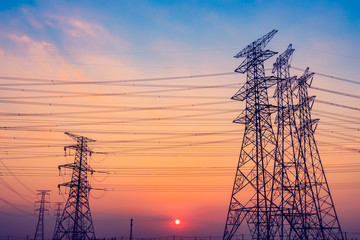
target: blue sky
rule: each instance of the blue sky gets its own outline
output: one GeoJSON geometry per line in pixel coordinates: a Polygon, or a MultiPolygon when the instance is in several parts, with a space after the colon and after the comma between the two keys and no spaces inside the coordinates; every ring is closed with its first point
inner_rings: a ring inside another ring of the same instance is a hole
{"type": "MultiPolygon", "coordinates": [[[[318,70],[337,69],[332,66],[341,66],[342,71],[331,73],[340,75],[344,72],[351,76],[355,76],[352,70],[357,64],[356,59],[359,54],[359,49],[356,44],[359,40],[360,34],[358,7],[359,3],[354,1],[160,1],[11,1],[2,5],[1,17],[3,21],[1,28],[2,49],[9,53],[23,52],[20,45],[14,45],[14,39],[9,39],[9,35],[21,37],[26,36],[36,41],[49,43],[58,53],[69,54],[90,53],[111,54],[115,61],[124,61],[132,65],[145,66],[166,66],[179,64],[193,72],[206,65],[210,68],[229,69],[228,63],[235,62],[231,57],[243,46],[275,28],[280,30],[270,45],[274,50],[282,52],[290,42],[297,49],[295,63],[303,68],[309,65],[318,70]],[[315,65],[312,59],[318,59],[315,65]],[[188,60],[190,55],[193,60],[188,60]]],[[[153,69],[140,74],[158,75],[160,72],[153,69]]],[[[76,56],[72,55],[72,61],[76,61],[76,56]]],[[[162,74],[166,74],[164,68],[162,74]]]]}
{"type": "MultiPolygon", "coordinates": [[[[226,50],[226,54],[231,54],[245,44],[275,28],[280,31],[273,41],[278,51],[282,51],[288,43],[293,43],[296,48],[314,50],[315,54],[323,55],[328,54],[351,56],[357,56],[359,52],[356,44],[359,40],[359,3],[355,1],[89,1],[8,1],[3,3],[1,16],[5,24],[1,26],[2,34],[13,33],[20,35],[26,35],[35,40],[46,41],[54,45],[60,51],[67,53],[81,52],[84,48],[89,47],[98,52],[124,52],[128,53],[170,51],[203,51],[226,50]],[[80,26],[90,29],[95,35],[82,35],[88,39],[72,39],[66,31],[75,30],[80,30],[80,26]],[[69,19],[81,21],[83,26],[72,25],[69,19]]],[[[140,58],[146,63],[150,60],[148,55],[137,56],[126,56],[138,62],[140,58]]]]}

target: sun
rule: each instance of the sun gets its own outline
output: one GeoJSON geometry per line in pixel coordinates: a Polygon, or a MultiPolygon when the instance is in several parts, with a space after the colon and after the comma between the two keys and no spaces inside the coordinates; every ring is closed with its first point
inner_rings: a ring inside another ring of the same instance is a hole
{"type": "Polygon", "coordinates": [[[182,222],[178,219],[177,219],[173,222],[177,225],[178,225],[182,222]]]}

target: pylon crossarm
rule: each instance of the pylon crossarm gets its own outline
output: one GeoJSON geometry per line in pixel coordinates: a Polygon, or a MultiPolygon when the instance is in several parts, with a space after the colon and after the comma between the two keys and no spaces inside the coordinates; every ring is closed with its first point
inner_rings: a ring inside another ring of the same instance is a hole
{"type": "Polygon", "coordinates": [[[248,71],[250,67],[251,67],[255,64],[261,63],[262,62],[277,54],[277,52],[267,50],[265,51],[260,51],[255,53],[255,56],[252,55],[245,59],[234,71],[240,73],[244,73],[248,71]]]}
{"type": "Polygon", "coordinates": [[[78,141],[91,142],[95,142],[95,140],[82,136],[74,134],[67,132],[64,133],[69,136],[75,140],[78,141]]]}
{"type": "Polygon", "coordinates": [[[276,34],[277,30],[273,29],[275,30],[273,30],[255,41],[250,44],[245,48],[233,57],[237,58],[244,57],[246,57],[247,56],[249,52],[251,52],[255,49],[260,48],[258,49],[263,49],[269,42],[273,37],[276,34]]]}

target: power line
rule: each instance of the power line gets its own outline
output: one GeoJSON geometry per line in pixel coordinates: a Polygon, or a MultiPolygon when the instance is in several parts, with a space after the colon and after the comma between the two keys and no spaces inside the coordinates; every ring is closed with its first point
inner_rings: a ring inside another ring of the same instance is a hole
{"type": "MultiPolygon", "coordinates": [[[[337,80],[350,83],[360,85],[360,82],[358,81],[348,79],[340,77],[338,77],[328,74],[317,72],[313,72],[317,75],[329,78],[336,80],[337,80]]],[[[289,66],[292,68],[303,72],[304,70],[305,72],[305,69],[292,66],[289,66]]]]}
{"type": "Polygon", "coordinates": [[[6,204],[16,210],[26,215],[27,216],[32,216],[33,214],[22,209],[16,205],[9,201],[8,201],[5,199],[1,197],[0,196],[0,201],[4,202],[6,204]]]}
{"type": "Polygon", "coordinates": [[[319,103],[325,104],[338,107],[352,110],[359,111],[360,111],[360,108],[349,106],[341,104],[331,102],[327,101],[320,100],[316,99],[315,101],[319,103]]]}
{"type": "MultiPolygon", "coordinates": [[[[56,79],[34,78],[15,77],[7,76],[0,76],[0,79],[6,80],[19,81],[39,81],[43,83],[31,83],[21,84],[24,86],[32,86],[55,85],[72,85],[95,84],[111,84],[118,83],[137,82],[160,81],[174,80],[198,78],[211,77],[230,75],[234,75],[234,72],[222,72],[224,73],[201,74],[196,75],[178,76],[167,77],[149,78],[134,79],[116,80],[94,81],[79,81],[63,80],[59,79],[55,80],[56,79]]],[[[15,86],[18,84],[0,84],[0,86],[15,86]]]]}
{"type": "Polygon", "coordinates": [[[343,92],[335,91],[327,89],[326,89],[312,86],[309,88],[325,92],[336,94],[338,95],[350,97],[360,99],[360,96],[358,95],[351,94],[343,92]]]}

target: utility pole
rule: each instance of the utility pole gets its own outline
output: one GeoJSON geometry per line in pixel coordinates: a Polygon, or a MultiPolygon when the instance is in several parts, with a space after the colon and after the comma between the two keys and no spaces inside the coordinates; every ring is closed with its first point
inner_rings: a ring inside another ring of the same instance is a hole
{"type": "Polygon", "coordinates": [[[37,225],[35,233],[34,240],[44,240],[44,212],[49,210],[45,208],[45,204],[50,202],[46,201],[46,196],[47,196],[51,195],[48,193],[52,190],[36,190],[40,193],[36,194],[39,196],[39,195],[41,196],[40,200],[39,200],[34,203],[39,204],[39,208],[38,208],[34,210],[39,212],[37,225]]]}
{"type": "Polygon", "coordinates": [[[131,218],[130,221],[130,235],[129,240],[133,240],[133,234],[132,236],[133,226],[133,218],[131,218]]]}
{"type": "Polygon", "coordinates": [[[276,141],[271,122],[271,114],[277,110],[269,104],[267,89],[276,83],[276,77],[265,77],[264,61],[265,61],[277,53],[264,49],[269,42],[278,30],[273,30],[249,45],[236,55],[235,58],[245,57],[245,59],[235,71],[239,73],[247,73],[247,79],[245,84],[231,99],[241,101],[247,100],[245,109],[233,122],[245,124],[244,135],[237,168],[224,232],[223,239],[230,240],[233,236],[243,221],[246,219],[251,235],[253,239],[274,239],[271,220],[273,207],[271,201],[271,196],[273,175],[272,174],[275,158],[276,141]]]}
{"type": "Polygon", "coordinates": [[[93,152],[86,144],[90,142],[95,142],[92,139],[77,135],[65,132],[70,137],[77,141],[77,145],[71,145],[64,148],[65,152],[69,149],[76,150],[75,158],[73,163],[58,166],[60,171],[61,168],[68,168],[73,170],[71,181],[63,184],[59,184],[58,187],[64,186],[70,188],[69,195],[62,214],[55,231],[54,239],[64,239],[79,240],[96,239],[95,232],[92,220],[89,203],[89,192],[91,188],[88,179],[88,172],[93,173],[94,171],[87,162],[87,156],[93,152]]]}

